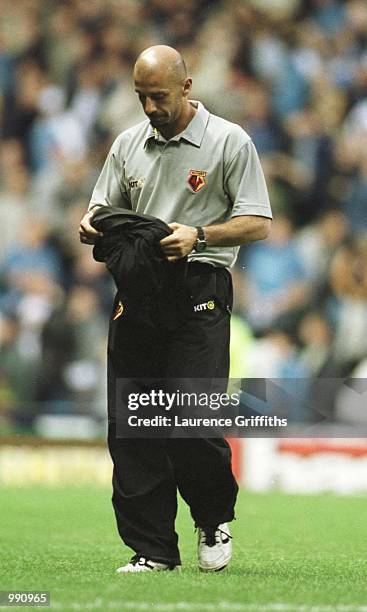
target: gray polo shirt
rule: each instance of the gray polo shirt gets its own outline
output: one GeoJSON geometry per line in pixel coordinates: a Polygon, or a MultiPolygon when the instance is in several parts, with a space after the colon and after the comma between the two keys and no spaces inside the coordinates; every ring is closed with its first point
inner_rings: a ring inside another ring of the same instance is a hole
{"type": "MultiPolygon", "coordinates": [[[[271,218],[272,214],[264,176],[255,147],[248,134],[239,126],[209,113],[200,102],[192,102],[197,108],[196,114],[183,132],[168,141],[146,120],[120,134],[114,141],[92,195],[89,208],[97,204],[119,206],[157,217],[168,223],[175,222],[193,226],[206,226],[224,222],[235,216],[256,215],[271,218]]],[[[208,246],[203,253],[191,252],[189,260],[198,260],[220,266],[231,267],[236,259],[239,247],[224,247],[208,246]]]]}

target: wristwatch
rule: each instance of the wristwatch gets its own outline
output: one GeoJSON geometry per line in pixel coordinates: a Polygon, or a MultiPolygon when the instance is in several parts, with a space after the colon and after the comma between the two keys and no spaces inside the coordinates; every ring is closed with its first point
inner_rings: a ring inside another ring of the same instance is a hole
{"type": "Polygon", "coordinates": [[[197,252],[202,252],[206,249],[207,245],[207,244],[204,231],[202,227],[196,227],[198,234],[198,236],[194,244],[193,249],[197,252]]]}

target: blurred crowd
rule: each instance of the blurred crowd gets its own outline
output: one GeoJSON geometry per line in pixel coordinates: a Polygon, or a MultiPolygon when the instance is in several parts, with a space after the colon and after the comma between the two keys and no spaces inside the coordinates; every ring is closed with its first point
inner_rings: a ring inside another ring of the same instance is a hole
{"type": "Polygon", "coordinates": [[[294,409],[284,405],[284,413],[293,419],[349,418],[337,380],[367,376],[367,31],[367,3],[363,0],[102,0],[1,0],[0,47],[0,431],[33,431],[39,413],[91,415],[103,422],[105,410],[105,360],[107,328],[114,288],[102,264],[92,261],[91,247],[79,244],[77,230],[109,147],[118,133],[144,118],[132,86],[131,69],[138,52],[153,44],[171,44],[183,53],[193,80],[193,98],[201,100],[209,110],[241,125],[250,134],[261,157],[275,218],[269,240],[242,248],[233,274],[236,298],[232,332],[232,376],[243,378],[269,377],[293,380],[296,394],[309,398],[294,409]],[[320,377],[333,382],[326,393],[316,384],[320,377]]]}

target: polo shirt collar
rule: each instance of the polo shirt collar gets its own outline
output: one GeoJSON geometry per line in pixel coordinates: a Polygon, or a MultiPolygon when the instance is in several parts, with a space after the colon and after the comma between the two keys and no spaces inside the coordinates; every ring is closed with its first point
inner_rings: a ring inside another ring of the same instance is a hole
{"type": "MultiPolygon", "coordinates": [[[[185,140],[198,147],[200,147],[201,143],[202,142],[209,117],[209,113],[200,101],[192,101],[193,105],[197,107],[197,111],[185,130],[171,139],[173,141],[178,141],[181,139],[185,140]]],[[[145,146],[149,140],[154,139],[161,142],[166,142],[164,138],[156,128],[149,124],[147,138],[146,136],[145,146]]]]}

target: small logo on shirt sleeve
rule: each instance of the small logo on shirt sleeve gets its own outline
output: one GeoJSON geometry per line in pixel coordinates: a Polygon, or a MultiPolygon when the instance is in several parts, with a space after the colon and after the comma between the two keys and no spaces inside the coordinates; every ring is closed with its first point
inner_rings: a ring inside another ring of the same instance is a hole
{"type": "Polygon", "coordinates": [[[199,191],[206,185],[206,181],[205,179],[207,175],[207,171],[191,170],[189,172],[188,183],[190,186],[193,192],[197,193],[199,191]]]}
{"type": "Polygon", "coordinates": [[[142,188],[144,186],[145,180],[144,178],[140,179],[136,179],[130,180],[128,184],[130,189],[138,188],[142,188]]]}

